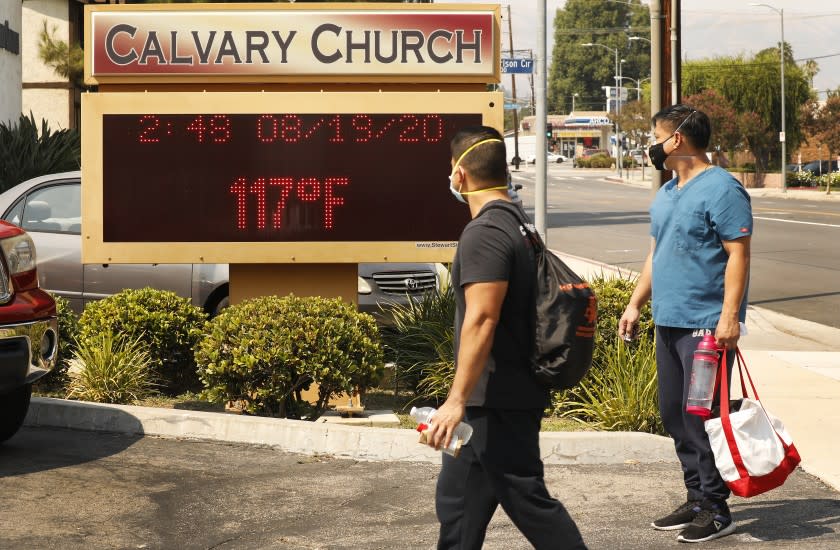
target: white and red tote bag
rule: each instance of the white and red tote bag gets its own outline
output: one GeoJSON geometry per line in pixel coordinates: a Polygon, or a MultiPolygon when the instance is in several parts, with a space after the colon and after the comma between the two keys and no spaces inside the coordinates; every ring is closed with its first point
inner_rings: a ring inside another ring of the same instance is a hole
{"type": "Polygon", "coordinates": [[[720,417],[707,420],[704,425],[715,457],[716,466],[733,494],[743,497],[755,496],[780,486],[801,461],[791,438],[780,420],[769,414],[762,405],[740,350],[736,350],[743,397],[739,411],[730,413],[729,388],[728,377],[723,375],[726,362],[725,350],[718,376],[720,387],[720,417]],[[744,379],[745,373],[751,387],[753,398],[749,398],[744,379]]]}

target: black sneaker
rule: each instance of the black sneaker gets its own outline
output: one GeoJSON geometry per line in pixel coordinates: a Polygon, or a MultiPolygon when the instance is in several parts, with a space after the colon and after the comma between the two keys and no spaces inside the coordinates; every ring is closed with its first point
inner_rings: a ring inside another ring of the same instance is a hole
{"type": "Polygon", "coordinates": [[[684,529],[690,526],[692,522],[701,510],[700,505],[702,501],[689,500],[669,514],[651,523],[651,525],[654,529],[666,531],[673,530],[684,529]]]}
{"type": "Polygon", "coordinates": [[[732,520],[728,507],[725,503],[710,503],[705,501],[701,504],[701,508],[692,522],[677,538],[678,541],[683,542],[695,543],[708,541],[728,535],[735,531],[736,525],[732,520]]]}

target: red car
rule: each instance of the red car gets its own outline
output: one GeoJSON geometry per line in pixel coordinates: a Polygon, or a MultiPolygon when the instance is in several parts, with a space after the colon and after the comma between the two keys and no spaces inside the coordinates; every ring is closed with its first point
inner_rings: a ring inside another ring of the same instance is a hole
{"type": "Polygon", "coordinates": [[[33,242],[27,233],[18,227],[0,220],[0,442],[7,440],[18,431],[27,413],[33,383],[55,367],[58,348],[57,314],[55,301],[48,293],[40,289],[36,268],[36,256],[33,242]]]}

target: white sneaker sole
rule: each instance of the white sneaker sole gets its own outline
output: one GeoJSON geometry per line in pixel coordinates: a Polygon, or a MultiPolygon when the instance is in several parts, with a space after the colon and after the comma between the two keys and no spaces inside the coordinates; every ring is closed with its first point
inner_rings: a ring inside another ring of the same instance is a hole
{"type": "Polygon", "coordinates": [[[692,524],[689,522],[688,523],[678,524],[670,526],[658,526],[654,524],[656,523],[651,523],[650,526],[657,530],[662,531],[666,531],[681,530],[687,528],[692,524]]]}
{"type": "Polygon", "coordinates": [[[681,534],[677,538],[678,542],[693,543],[697,543],[704,542],[712,540],[726,536],[734,532],[736,528],[736,524],[733,522],[725,528],[707,537],[700,539],[685,539],[681,534]]]}

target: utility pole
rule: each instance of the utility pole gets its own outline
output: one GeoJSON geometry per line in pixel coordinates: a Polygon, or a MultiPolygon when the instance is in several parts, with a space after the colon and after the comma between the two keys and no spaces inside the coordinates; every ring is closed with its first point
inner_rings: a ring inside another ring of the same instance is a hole
{"type": "MultiPolygon", "coordinates": [[[[531,94],[531,115],[534,116],[535,114],[535,99],[534,76],[533,69],[529,75],[531,94]]],[[[531,66],[534,67],[534,63],[533,62],[534,58],[533,49],[529,49],[529,55],[531,62],[531,66]]]]}
{"type": "MultiPolygon", "coordinates": [[[[513,113],[514,133],[514,164],[516,169],[519,169],[520,162],[518,144],[518,128],[519,124],[518,117],[518,112],[516,100],[516,74],[511,72],[511,82],[512,102],[514,105],[513,113]]],[[[512,30],[511,11],[510,4],[507,4],[509,35],[509,49],[511,60],[514,56],[512,30]]]]}
{"type": "Polygon", "coordinates": [[[535,213],[534,220],[536,229],[547,245],[549,242],[547,232],[547,163],[546,158],[547,142],[546,138],[547,116],[546,93],[547,50],[546,31],[547,11],[546,0],[538,0],[536,14],[538,19],[537,32],[537,42],[536,91],[536,146],[537,150],[535,172],[535,213]]]}
{"type": "MultiPolygon", "coordinates": [[[[681,61],[679,36],[680,32],[680,0],[652,0],[650,4],[651,24],[651,112],[654,116],[663,108],[679,102],[681,93],[680,84],[681,61]]],[[[672,177],[671,171],[653,171],[651,187],[652,193],[656,193],[662,185],[672,177]]]]}

